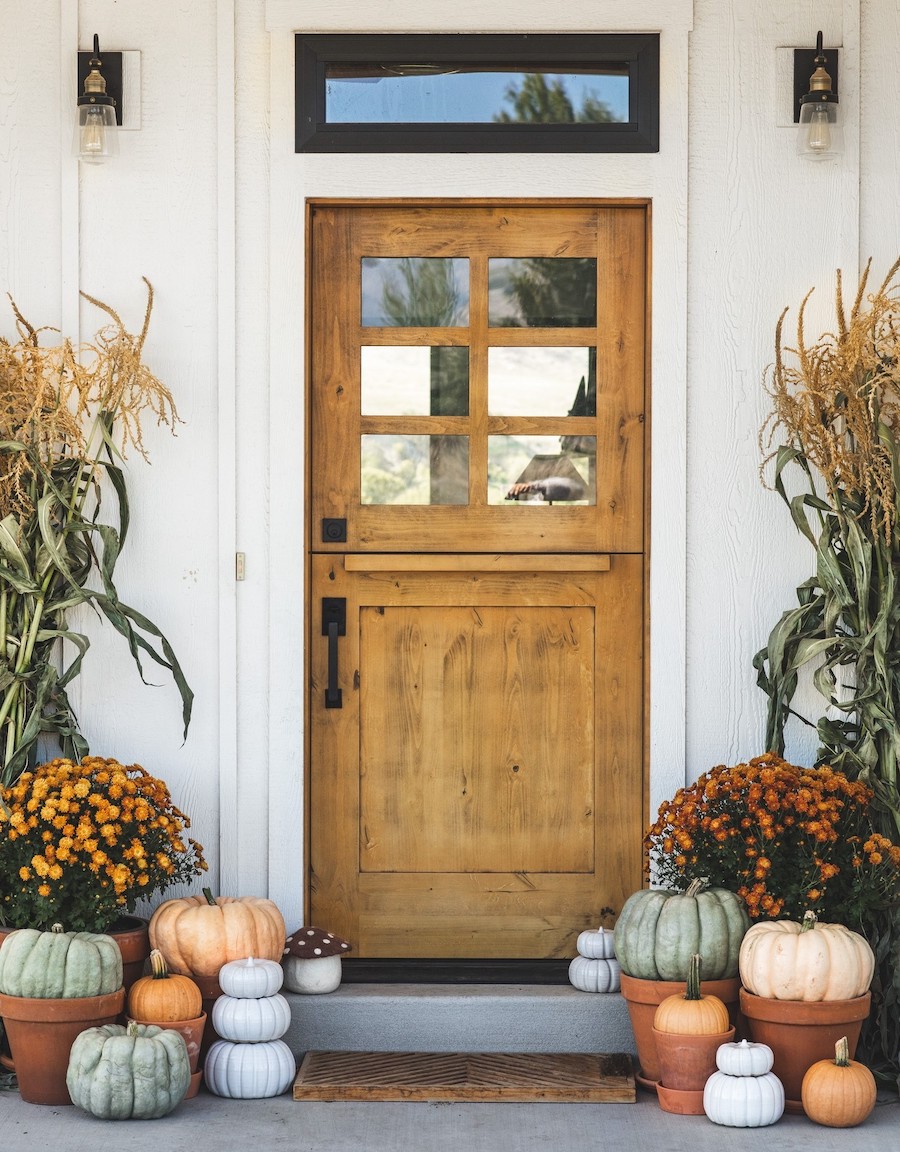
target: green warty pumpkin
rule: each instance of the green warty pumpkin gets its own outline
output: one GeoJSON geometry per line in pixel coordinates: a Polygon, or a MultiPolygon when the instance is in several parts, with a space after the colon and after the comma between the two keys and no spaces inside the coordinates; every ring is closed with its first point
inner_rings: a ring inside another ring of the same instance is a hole
{"type": "Polygon", "coordinates": [[[118,1120],[159,1118],[168,1114],[185,1098],[190,1082],[190,1068],[186,1042],[181,1034],[174,1030],[132,1022],[128,1026],[108,1025],[87,1029],[79,1034],[72,1045],[66,1079],[67,1088],[74,1104],[97,1118],[118,1120]]]}
{"type": "Polygon", "coordinates": [[[615,954],[625,975],[641,979],[676,981],[686,980],[692,954],[702,953],[704,980],[730,979],[738,974],[740,945],[749,925],[749,918],[742,900],[735,893],[719,888],[704,890],[702,880],[694,880],[685,893],[662,890],[644,890],[634,893],[626,900],[615,926],[615,954]]]}
{"type": "Polygon", "coordinates": [[[7,995],[41,999],[50,998],[57,999],[105,995],[116,991],[123,985],[123,965],[118,943],[109,935],[80,932],[64,932],[58,924],[50,931],[44,932],[34,929],[19,929],[10,933],[0,948],[0,992],[7,995]]]}

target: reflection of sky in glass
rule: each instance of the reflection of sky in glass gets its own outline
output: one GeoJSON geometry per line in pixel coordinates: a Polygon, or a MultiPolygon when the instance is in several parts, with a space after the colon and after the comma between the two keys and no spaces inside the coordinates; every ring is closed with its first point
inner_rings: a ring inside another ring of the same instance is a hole
{"type": "MultiPolygon", "coordinates": [[[[506,90],[512,83],[521,88],[523,73],[495,72],[353,79],[326,79],[326,123],[489,123],[502,111],[512,114],[512,102],[506,98],[506,90]]],[[[587,97],[606,104],[616,122],[628,123],[629,81],[627,76],[556,74],[546,73],[547,84],[561,80],[577,113],[587,97]]]]}
{"type": "MultiPolygon", "coordinates": [[[[385,308],[385,288],[406,295],[406,283],[402,274],[404,264],[412,266],[413,270],[424,270],[425,265],[442,264],[457,299],[457,310],[452,323],[465,326],[468,322],[469,262],[467,258],[431,258],[363,257],[361,264],[361,322],[363,326],[397,326],[397,321],[388,314],[385,308]]],[[[413,315],[416,310],[416,300],[408,301],[408,311],[413,315]]],[[[416,323],[428,325],[428,320],[418,316],[416,323]]]]}
{"type": "Polygon", "coordinates": [[[588,348],[553,348],[547,347],[513,348],[491,347],[488,353],[488,390],[490,415],[566,416],[574,403],[580,380],[588,377],[589,352],[588,348]]]}
{"type": "Polygon", "coordinates": [[[361,346],[361,414],[366,415],[466,415],[468,410],[468,347],[448,347],[440,349],[438,354],[446,371],[456,368],[460,386],[450,399],[432,409],[434,388],[439,386],[436,379],[431,347],[361,346]]]}

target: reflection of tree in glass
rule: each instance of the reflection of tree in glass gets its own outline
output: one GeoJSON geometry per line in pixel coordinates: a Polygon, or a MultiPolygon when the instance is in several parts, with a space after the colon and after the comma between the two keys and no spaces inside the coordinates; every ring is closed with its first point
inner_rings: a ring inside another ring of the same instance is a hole
{"type": "Polygon", "coordinates": [[[608,106],[589,93],[583,99],[581,109],[576,112],[562,78],[557,77],[549,82],[545,73],[530,73],[524,75],[521,87],[511,84],[506,88],[505,99],[513,105],[513,114],[503,111],[494,116],[494,121],[504,123],[603,123],[613,122],[615,118],[608,106]]]}
{"type": "Polygon", "coordinates": [[[596,261],[592,258],[547,257],[517,259],[507,274],[506,293],[516,299],[516,315],[506,321],[507,326],[546,327],[592,327],[596,320],[596,261]]]}
{"type": "Polygon", "coordinates": [[[454,276],[453,262],[445,259],[413,258],[401,258],[396,261],[398,277],[385,277],[382,293],[383,311],[394,326],[453,326],[459,322],[460,308],[460,295],[454,276]]]}
{"type": "MultiPolygon", "coordinates": [[[[439,258],[402,258],[397,261],[398,278],[386,279],[382,290],[382,304],[385,315],[397,326],[422,326],[449,327],[460,323],[463,310],[451,260],[439,258]]],[[[464,504],[468,502],[468,445],[466,437],[433,435],[430,439],[430,504],[464,504]]],[[[430,410],[432,415],[466,415],[468,411],[468,349],[459,347],[432,347],[430,357],[430,410]]]]}

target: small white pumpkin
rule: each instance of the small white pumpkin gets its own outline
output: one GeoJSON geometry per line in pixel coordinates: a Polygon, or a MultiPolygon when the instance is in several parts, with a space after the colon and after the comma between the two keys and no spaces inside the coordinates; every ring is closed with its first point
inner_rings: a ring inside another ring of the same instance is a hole
{"type": "Polygon", "coordinates": [[[291,1022],[290,1006],[284,996],[277,993],[269,996],[250,998],[223,995],[217,998],[213,1006],[211,1016],[213,1028],[222,1039],[253,1044],[279,1039],[287,1032],[291,1022]]]}
{"type": "Polygon", "coordinates": [[[773,1124],[781,1118],[785,1105],[784,1087],[777,1076],[770,1071],[761,1075],[735,1076],[717,1070],[707,1079],[703,1092],[703,1105],[706,1116],[714,1123],[731,1127],[761,1127],[773,1124]]]}
{"type": "Polygon", "coordinates": [[[621,971],[618,961],[614,958],[598,958],[594,959],[583,956],[577,956],[570,963],[568,973],[571,984],[579,990],[594,993],[619,992],[621,971]]]}
{"type": "Polygon", "coordinates": [[[601,927],[595,930],[586,930],[581,932],[577,939],[577,950],[580,955],[587,958],[600,958],[607,959],[615,957],[614,941],[615,937],[614,930],[601,927]]]}
{"type": "Polygon", "coordinates": [[[731,1076],[761,1076],[771,1071],[774,1064],[774,1055],[772,1050],[767,1044],[742,1041],[720,1045],[716,1053],[716,1065],[719,1070],[731,1076]]]}
{"type": "Polygon", "coordinates": [[[290,1086],[296,1073],[296,1063],[288,1046],[281,1040],[250,1044],[219,1040],[212,1045],[207,1053],[204,1065],[204,1081],[211,1092],[222,1097],[238,1099],[255,1099],[279,1096],[290,1086]]]}
{"type": "Polygon", "coordinates": [[[272,960],[249,957],[228,962],[221,967],[218,976],[218,983],[223,993],[228,996],[242,998],[257,998],[273,996],[280,991],[285,976],[280,963],[272,960]]]}

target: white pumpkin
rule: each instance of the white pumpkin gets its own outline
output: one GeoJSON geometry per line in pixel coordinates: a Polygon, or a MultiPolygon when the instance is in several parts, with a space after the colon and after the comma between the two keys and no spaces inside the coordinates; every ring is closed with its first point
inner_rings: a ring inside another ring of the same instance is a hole
{"type": "Polygon", "coordinates": [[[618,961],[614,958],[601,958],[593,959],[583,956],[577,956],[570,962],[568,976],[573,986],[582,991],[594,993],[619,992],[621,971],[618,961]]]}
{"type": "Polygon", "coordinates": [[[582,931],[577,938],[577,951],[581,956],[589,958],[600,958],[609,959],[615,956],[614,940],[615,936],[614,930],[601,927],[595,930],[582,931]]]}
{"type": "Polygon", "coordinates": [[[211,1092],[222,1097],[238,1099],[255,1099],[279,1096],[290,1086],[296,1073],[296,1063],[288,1046],[281,1039],[260,1043],[235,1043],[224,1040],[216,1041],[208,1050],[204,1065],[204,1081],[211,1092]]]}
{"type": "Polygon", "coordinates": [[[222,992],[228,996],[243,998],[258,998],[272,996],[279,992],[282,986],[284,975],[281,964],[275,961],[259,958],[249,957],[228,962],[219,969],[218,982],[222,992]]]}
{"type": "Polygon", "coordinates": [[[784,1112],[785,1100],[783,1084],[772,1071],[760,1075],[734,1076],[718,1070],[706,1082],[703,1092],[703,1105],[706,1116],[714,1123],[725,1126],[751,1128],[771,1125],[778,1121],[784,1112]]]}
{"type": "Polygon", "coordinates": [[[744,987],[752,994],[763,998],[811,1002],[852,999],[863,995],[868,990],[874,971],[874,953],[865,938],[842,925],[818,923],[813,913],[807,911],[802,923],[786,920],[758,922],[748,930],[741,944],[739,956],[740,975],[744,987]]]}
{"type": "Polygon", "coordinates": [[[278,993],[269,996],[252,998],[223,995],[217,998],[213,1006],[211,1017],[214,1030],[222,1039],[253,1044],[279,1039],[287,1032],[291,1022],[291,1012],[287,999],[278,993]]]}
{"type": "Polygon", "coordinates": [[[771,1071],[774,1064],[774,1053],[768,1045],[761,1043],[752,1043],[745,1040],[737,1042],[720,1045],[716,1053],[716,1065],[719,1070],[731,1076],[761,1076],[771,1071]]]}

